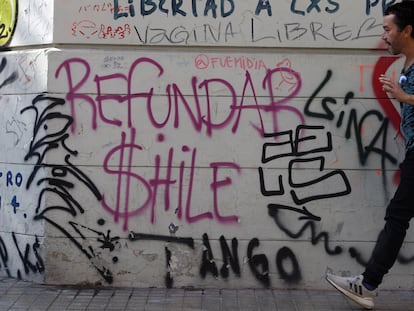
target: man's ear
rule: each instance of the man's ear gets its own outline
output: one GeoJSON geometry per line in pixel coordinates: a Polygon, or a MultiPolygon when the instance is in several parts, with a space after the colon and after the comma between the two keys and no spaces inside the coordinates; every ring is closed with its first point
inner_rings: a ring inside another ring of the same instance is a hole
{"type": "Polygon", "coordinates": [[[409,25],[407,25],[403,30],[403,31],[407,36],[411,37],[413,30],[413,26],[409,25]]]}

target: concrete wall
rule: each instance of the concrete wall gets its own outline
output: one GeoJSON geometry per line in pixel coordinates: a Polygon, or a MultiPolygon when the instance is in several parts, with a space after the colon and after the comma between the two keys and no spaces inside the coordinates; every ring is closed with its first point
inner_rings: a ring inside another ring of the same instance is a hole
{"type": "MultiPolygon", "coordinates": [[[[380,43],[383,1],[242,1],[166,1],[160,7],[158,1],[88,1],[44,2],[36,8],[28,1],[19,1],[17,19],[0,56],[1,147],[0,160],[0,274],[52,284],[98,284],[115,286],[274,287],[325,288],[324,274],[327,267],[339,273],[356,273],[362,270],[382,226],[385,207],[398,183],[398,164],[403,154],[403,143],[398,133],[398,104],[381,91],[376,79],[381,72],[398,77],[401,59],[387,56],[380,43]],[[27,26],[42,23],[43,29],[27,26]]],[[[397,263],[386,280],[385,287],[414,288],[409,266],[412,262],[414,233],[410,231],[397,263]]]]}

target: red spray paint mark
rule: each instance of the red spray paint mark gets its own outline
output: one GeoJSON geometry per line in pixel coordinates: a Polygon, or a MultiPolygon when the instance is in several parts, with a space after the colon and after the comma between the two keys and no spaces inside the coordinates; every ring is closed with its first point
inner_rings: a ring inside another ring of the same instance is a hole
{"type": "MultiPolygon", "coordinates": [[[[395,56],[385,56],[379,58],[377,62],[373,73],[372,80],[373,90],[376,97],[384,111],[386,115],[397,132],[400,133],[400,124],[401,118],[399,112],[395,108],[392,102],[385,91],[382,90],[382,85],[379,80],[379,76],[385,73],[388,69],[399,57],[395,56]]],[[[398,170],[394,175],[393,179],[394,183],[398,184],[400,179],[400,173],[398,170]]]]}

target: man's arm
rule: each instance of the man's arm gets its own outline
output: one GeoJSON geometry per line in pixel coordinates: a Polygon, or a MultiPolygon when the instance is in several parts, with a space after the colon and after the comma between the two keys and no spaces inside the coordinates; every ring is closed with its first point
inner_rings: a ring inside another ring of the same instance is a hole
{"type": "Polygon", "coordinates": [[[383,87],[382,87],[384,91],[388,93],[399,102],[403,102],[414,106],[414,94],[409,94],[405,92],[397,82],[392,80],[388,77],[384,75],[380,75],[379,80],[382,83],[383,87]]]}

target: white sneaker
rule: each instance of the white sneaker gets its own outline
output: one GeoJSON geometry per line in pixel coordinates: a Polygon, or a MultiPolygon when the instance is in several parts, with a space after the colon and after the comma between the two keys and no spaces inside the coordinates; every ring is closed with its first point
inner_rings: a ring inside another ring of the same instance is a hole
{"type": "Polygon", "coordinates": [[[363,279],[362,275],[351,277],[342,277],[327,273],[326,276],[326,280],[334,287],[339,291],[352,300],[358,304],[366,309],[370,310],[374,308],[374,299],[378,294],[377,290],[368,290],[362,283],[363,279]]]}

